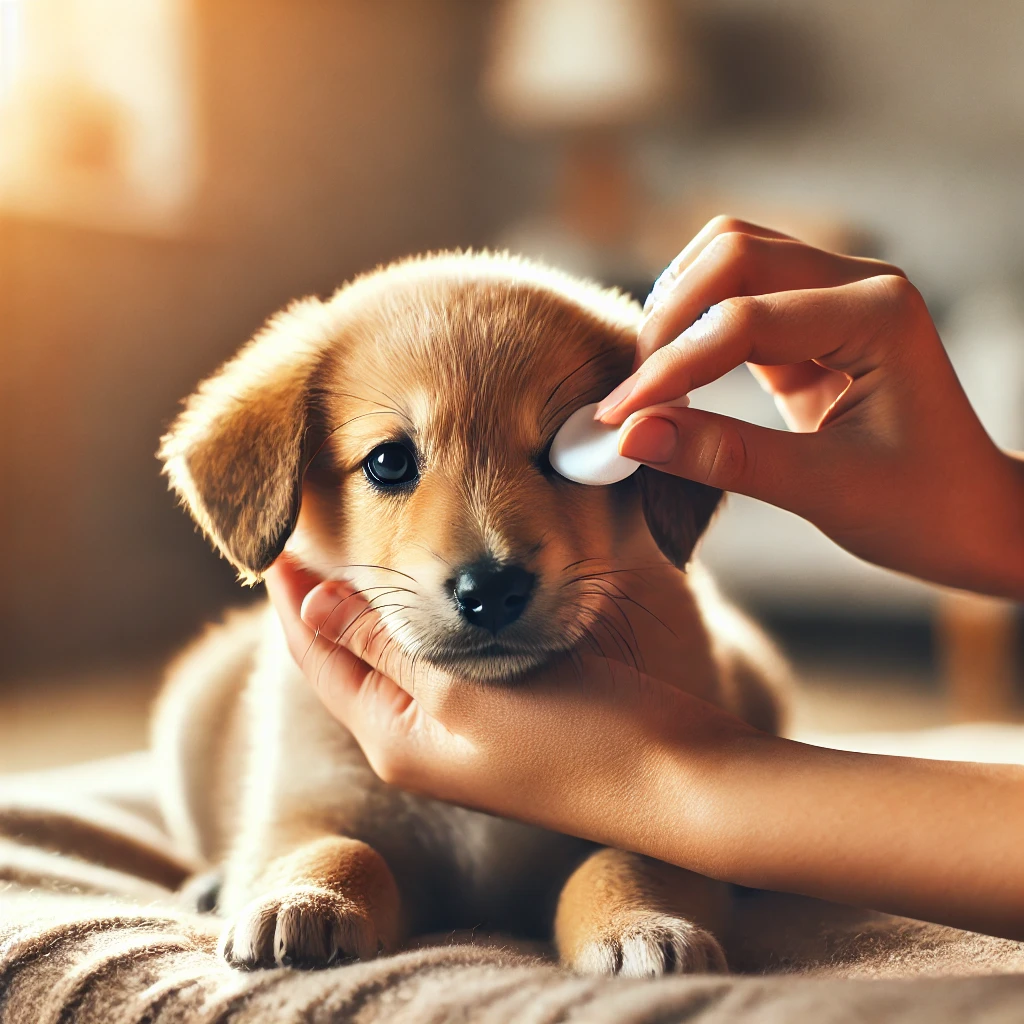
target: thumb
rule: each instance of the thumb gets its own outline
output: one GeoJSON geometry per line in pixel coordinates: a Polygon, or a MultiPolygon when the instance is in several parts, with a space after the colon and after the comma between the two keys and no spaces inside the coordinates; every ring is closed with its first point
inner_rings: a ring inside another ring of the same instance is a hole
{"type": "Polygon", "coordinates": [[[619,442],[619,453],[660,471],[759,499],[799,514],[814,503],[813,494],[823,488],[821,451],[824,438],[814,433],[793,433],[763,427],[722,415],[699,410],[660,406],[638,411],[625,422],[619,442]]]}

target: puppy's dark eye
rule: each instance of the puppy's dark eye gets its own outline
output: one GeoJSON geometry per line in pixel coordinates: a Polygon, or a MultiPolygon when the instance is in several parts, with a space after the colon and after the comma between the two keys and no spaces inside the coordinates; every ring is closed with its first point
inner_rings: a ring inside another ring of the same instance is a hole
{"type": "Polygon", "coordinates": [[[415,456],[406,445],[398,442],[390,442],[378,446],[370,452],[363,463],[364,471],[371,483],[386,487],[411,483],[418,478],[418,469],[415,456]]]}

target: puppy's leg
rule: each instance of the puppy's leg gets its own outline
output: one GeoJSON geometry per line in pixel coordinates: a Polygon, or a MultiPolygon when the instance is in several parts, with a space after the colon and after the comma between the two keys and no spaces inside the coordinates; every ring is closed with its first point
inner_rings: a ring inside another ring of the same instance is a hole
{"type": "Polygon", "coordinates": [[[237,913],[221,937],[221,952],[230,963],[243,968],[282,966],[323,967],[348,958],[371,959],[381,950],[394,950],[399,938],[400,899],[396,882],[382,856],[362,841],[338,836],[322,836],[303,843],[268,864],[257,884],[262,894],[248,903],[237,913]]]}
{"type": "Polygon", "coordinates": [[[722,932],[728,911],[729,895],[727,885],[640,855],[607,848],[593,853],[571,876],[562,891],[556,913],[555,936],[561,963],[583,973],[644,977],[664,974],[728,970],[723,951],[711,930],[722,932]]]}
{"type": "Polygon", "coordinates": [[[217,902],[217,912],[228,920],[220,942],[222,954],[239,967],[268,967],[287,964],[320,968],[340,959],[375,957],[380,948],[393,949],[399,941],[400,898],[395,873],[376,848],[397,849],[388,832],[394,832],[395,804],[404,798],[377,781],[353,738],[323,708],[313,690],[293,664],[270,608],[244,699],[247,712],[246,756],[237,769],[242,790],[231,852],[223,864],[223,884],[217,902]]]}

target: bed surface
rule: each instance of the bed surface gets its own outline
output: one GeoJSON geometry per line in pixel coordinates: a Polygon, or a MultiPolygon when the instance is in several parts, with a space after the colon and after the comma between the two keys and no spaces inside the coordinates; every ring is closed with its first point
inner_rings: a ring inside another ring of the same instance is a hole
{"type": "MultiPolygon", "coordinates": [[[[735,974],[640,981],[581,978],[552,965],[544,948],[524,946],[504,936],[440,935],[398,955],[318,972],[279,970],[243,974],[229,969],[215,954],[218,920],[179,909],[172,891],[188,871],[163,832],[151,796],[152,767],[146,754],[42,773],[0,777],[0,1023],[5,1024],[166,1024],[382,1022],[407,1024],[448,1021],[517,1022],[607,1021],[635,1022],[908,1021],[935,1024],[956,1021],[1020,1021],[1024,1004],[1024,945],[778,893],[741,892],[733,934],[723,937],[735,974]]],[[[895,733],[843,738],[847,748],[1018,762],[1024,749],[1024,728],[994,726],[945,729],[902,737],[895,733]]]]}

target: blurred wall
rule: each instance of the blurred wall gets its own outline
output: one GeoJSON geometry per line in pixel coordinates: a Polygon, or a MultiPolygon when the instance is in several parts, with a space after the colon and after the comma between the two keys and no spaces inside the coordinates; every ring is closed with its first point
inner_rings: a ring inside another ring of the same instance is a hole
{"type": "Polygon", "coordinates": [[[216,559],[169,496],[153,455],[160,434],[184,395],[255,330],[266,316],[298,294],[328,293],[347,277],[380,261],[429,248],[477,243],[490,235],[501,204],[484,203],[488,130],[477,113],[475,92],[485,5],[449,0],[398,3],[355,0],[208,0],[195,4],[203,183],[180,237],[164,239],[71,228],[8,216],[0,221],[0,494],[0,674],[7,676],[120,658],[160,656],[228,600],[244,599],[227,564],[216,559]]]}
{"type": "Polygon", "coordinates": [[[803,204],[835,212],[885,241],[889,255],[937,302],[983,284],[1024,281],[1024,198],[1020,170],[1024,162],[1024,5],[1000,0],[863,0],[853,3],[790,0],[693,0],[687,4],[707,85],[698,131],[680,137],[680,159],[671,168],[674,181],[688,175],[697,186],[712,181],[719,190],[750,194],[768,205],[803,204]]]}
{"type": "MultiPolygon", "coordinates": [[[[245,340],[269,313],[300,293],[327,293],[348,276],[381,260],[433,247],[486,243],[535,203],[544,168],[544,145],[502,136],[479,109],[477,88],[490,0],[194,0],[203,182],[179,236],[163,238],[82,229],[0,214],[0,677],[165,653],[225,602],[246,597],[167,494],[152,453],[180,398],[245,340]]],[[[662,141],[669,158],[651,166],[675,195],[704,188],[781,203],[813,202],[872,230],[940,304],[956,291],[994,277],[1019,283],[1024,260],[1024,196],[1019,171],[1024,153],[1024,6],[991,0],[862,0],[854,5],[802,0],[693,0],[676,6],[698,49],[706,86],[700,107],[683,112],[662,141]]]]}

